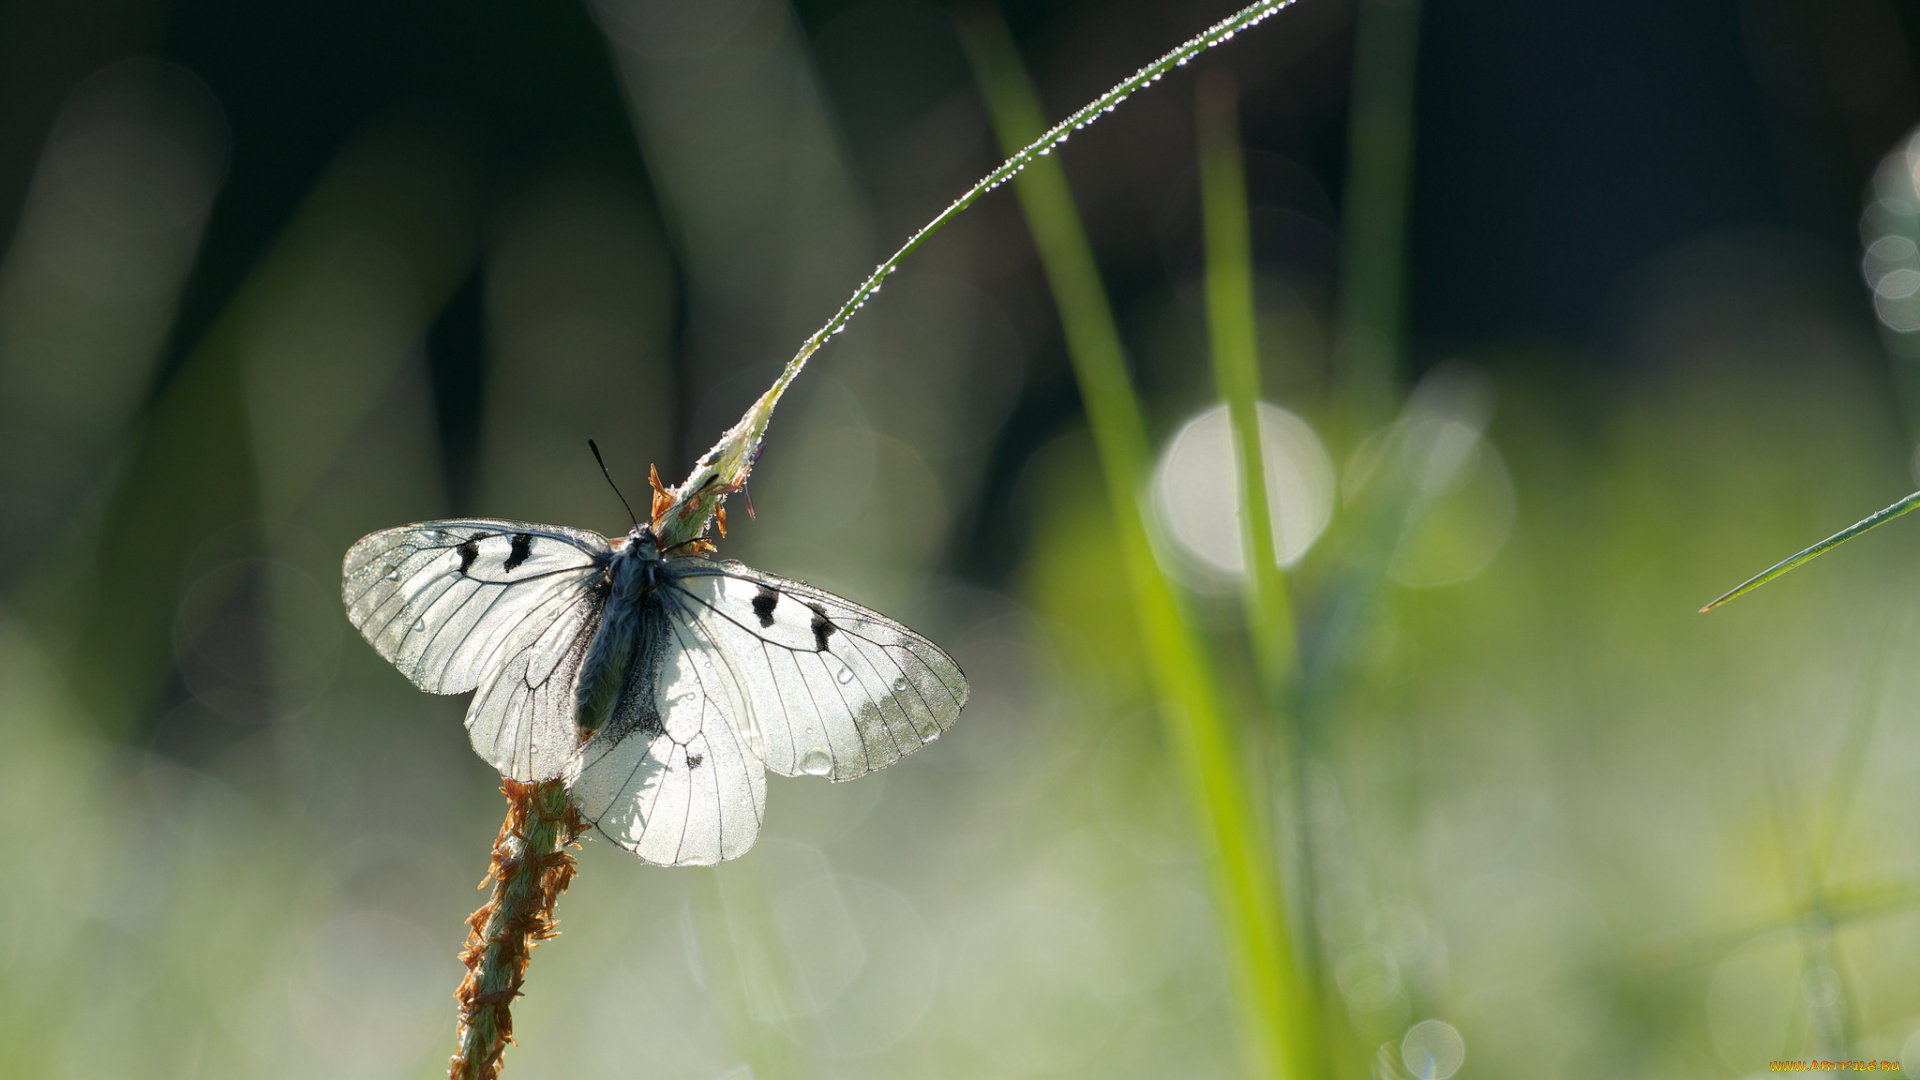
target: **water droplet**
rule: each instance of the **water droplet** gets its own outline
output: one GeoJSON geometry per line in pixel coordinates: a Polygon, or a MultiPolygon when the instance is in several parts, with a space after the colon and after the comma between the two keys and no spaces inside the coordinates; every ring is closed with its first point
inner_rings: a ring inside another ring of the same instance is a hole
{"type": "Polygon", "coordinates": [[[413,629],[416,632],[421,632],[425,630],[425,621],[423,616],[416,620],[413,629]]]}
{"type": "Polygon", "coordinates": [[[1185,66],[1189,62],[1189,58],[1185,57],[1181,57],[1177,62],[1177,66],[1185,66]]]}
{"type": "Polygon", "coordinates": [[[842,666],[836,676],[837,681],[843,686],[852,682],[854,678],[854,674],[850,667],[842,666]]]}
{"type": "Polygon", "coordinates": [[[909,688],[911,683],[903,676],[894,680],[892,684],[892,690],[896,693],[901,693],[906,692],[909,688]]]}
{"type": "Polygon", "coordinates": [[[923,743],[929,743],[939,738],[941,734],[940,728],[931,728],[921,733],[920,737],[923,743]]]}
{"type": "Polygon", "coordinates": [[[398,566],[390,567],[384,578],[389,581],[397,581],[399,577],[398,566]]]}
{"type": "Polygon", "coordinates": [[[815,748],[810,750],[803,756],[800,767],[803,772],[810,775],[819,776],[827,775],[831,771],[832,765],[831,757],[824,749],[815,748]]]}

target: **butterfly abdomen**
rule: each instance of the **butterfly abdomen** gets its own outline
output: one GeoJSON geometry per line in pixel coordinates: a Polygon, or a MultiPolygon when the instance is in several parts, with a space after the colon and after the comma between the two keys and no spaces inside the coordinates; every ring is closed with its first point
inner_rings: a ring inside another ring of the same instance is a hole
{"type": "Polygon", "coordinates": [[[641,630],[641,610],[652,588],[645,558],[623,550],[614,556],[609,566],[611,583],[599,628],[584,657],[575,687],[577,733],[583,742],[605,725],[618,702],[633,659],[641,630]]]}

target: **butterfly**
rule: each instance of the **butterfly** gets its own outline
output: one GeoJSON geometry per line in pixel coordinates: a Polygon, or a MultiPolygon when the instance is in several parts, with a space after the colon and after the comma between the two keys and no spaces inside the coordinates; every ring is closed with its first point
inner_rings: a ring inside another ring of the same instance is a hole
{"type": "Polygon", "coordinates": [[[473,748],[505,777],[524,782],[564,779],[582,814],[605,837],[652,864],[705,865],[744,854],[756,840],[765,811],[765,771],[848,780],[892,763],[943,733],[956,719],[969,694],[964,674],[949,654],[899,623],[832,593],[727,561],[662,549],[649,523],[613,540],[586,529],[489,519],[428,521],[372,533],[354,544],[343,561],[343,595],[350,620],[376,650],[424,691],[447,694],[476,691],[465,719],[473,748]]]}

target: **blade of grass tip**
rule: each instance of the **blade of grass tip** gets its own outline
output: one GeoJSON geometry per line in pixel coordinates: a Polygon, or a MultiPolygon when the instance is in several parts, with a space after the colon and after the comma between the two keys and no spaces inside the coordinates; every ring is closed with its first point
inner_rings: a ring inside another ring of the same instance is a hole
{"type": "Polygon", "coordinates": [[[1916,492],[1883,509],[1847,528],[1785,559],[1741,584],[1699,609],[1700,613],[1708,612],[1780,576],[1830,550],[1884,523],[1900,516],[1920,506],[1920,492],[1916,492]]]}
{"type": "MultiPolygon", "coordinates": [[[[1228,406],[1235,443],[1241,494],[1242,539],[1248,567],[1245,594],[1251,641],[1264,704],[1274,723],[1275,745],[1284,752],[1289,737],[1284,710],[1299,664],[1286,577],[1277,561],[1257,405],[1260,389],[1250,230],[1237,113],[1237,88],[1228,72],[1217,70],[1203,74],[1197,84],[1197,120],[1206,257],[1206,289],[1212,359],[1217,388],[1228,406]]],[[[1276,888],[1273,908],[1282,928],[1275,947],[1285,995],[1284,1011],[1293,1022],[1286,1041],[1288,1076],[1319,1075],[1318,1011],[1293,952],[1286,892],[1276,888]]],[[[1285,762],[1279,762],[1275,774],[1286,774],[1285,762]]]]}
{"type": "MultiPolygon", "coordinates": [[[[1128,375],[1115,322],[1063,171],[1052,161],[1034,161],[1016,181],[1016,191],[1056,301],[1069,354],[1101,462],[1117,535],[1156,690],[1163,699],[1168,739],[1200,828],[1213,850],[1208,867],[1237,1014],[1244,1066],[1250,1078],[1283,1074],[1294,1019],[1280,960],[1275,875],[1259,835],[1206,656],[1179,600],[1155,560],[1138,494],[1149,460],[1145,423],[1128,375]]],[[[965,22],[962,35],[1003,146],[1023,146],[1043,125],[1037,98],[997,12],[981,10],[965,22]]]]}

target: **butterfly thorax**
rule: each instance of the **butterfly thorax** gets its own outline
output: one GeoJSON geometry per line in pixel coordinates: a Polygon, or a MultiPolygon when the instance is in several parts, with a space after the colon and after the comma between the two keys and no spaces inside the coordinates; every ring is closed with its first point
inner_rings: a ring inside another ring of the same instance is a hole
{"type": "Polygon", "coordinates": [[[594,636],[579,670],[575,691],[577,733],[583,743],[603,727],[617,705],[640,648],[644,628],[658,621],[645,618],[646,608],[661,604],[658,593],[670,574],[649,525],[638,525],[609,557],[605,571],[606,600],[594,636]]]}

